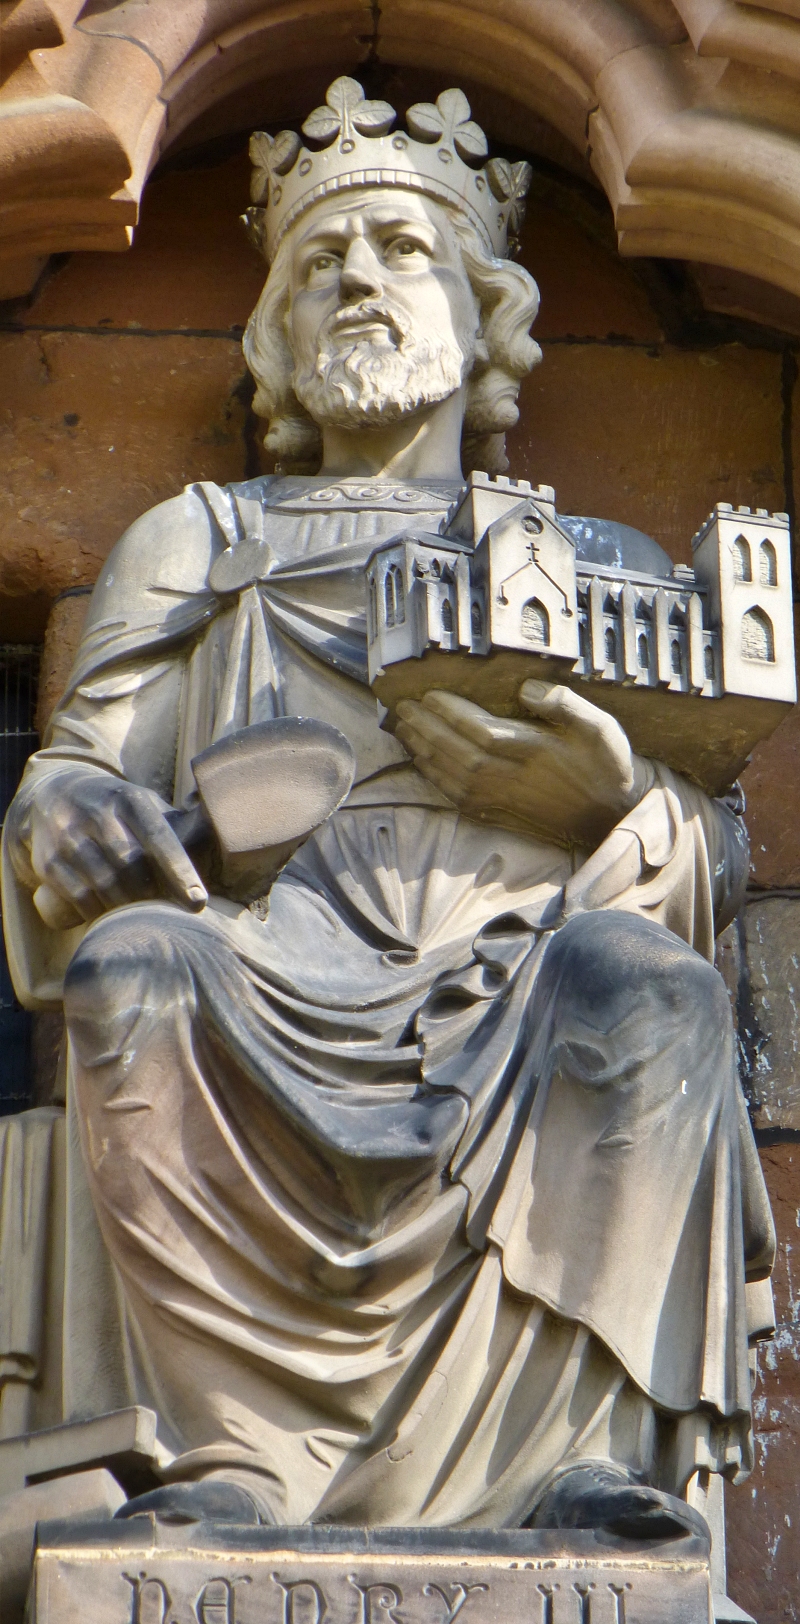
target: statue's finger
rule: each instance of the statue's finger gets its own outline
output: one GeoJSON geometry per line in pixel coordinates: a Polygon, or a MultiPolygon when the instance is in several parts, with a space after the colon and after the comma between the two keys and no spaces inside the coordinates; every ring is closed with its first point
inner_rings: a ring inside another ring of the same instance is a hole
{"type": "Polygon", "coordinates": [[[460,805],[467,795],[467,787],[462,776],[453,772],[450,768],[428,756],[413,757],[416,765],[426,778],[456,806],[460,805]]]}
{"type": "Polygon", "coordinates": [[[112,908],[126,905],[140,896],[142,891],[141,879],[147,880],[148,874],[141,846],[128,835],[127,848],[138,853],[138,865],[130,863],[122,867],[115,852],[105,852],[102,842],[91,836],[64,832],[61,837],[58,849],[44,866],[48,881],[55,881],[57,889],[65,889],[88,918],[93,918],[112,908]]]}
{"type": "Polygon", "coordinates": [[[115,813],[109,813],[98,822],[94,843],[114,877],[106,893],[110,899],[108,906],[115,906],[140,899],[152,893],[152,867],[139,839],[120,820],[115,813]]]}
{"type": "MultiPolygon", "coordinates": [[[[431,713],[441,718],[460,736],[466,737],[485,750],[492,751],[498,747],[504,751],[524,755],[535,742],[536,729],[534,723],[496,716],[458,695],[438,690],[430,690],[419,708],[423,715],[431,713]]],[[[547,738],[546,730],[540,729],[540,737],[547,738]]]]}
{"type": "Polygon", "coordinates": [[[493,720],[492,714],[484,708],[460,695],[449,691],[432,689],[425,693],[421,702],[421,706],[449,720],[456,726],[476,725],[493,720]]]}
{"type": "Polygon", "coordinates": [[[519,692],[520,701],[531,715],[555,727],[568,728],[595,738],[600,734],[619,734],[624,738],[623,731],[616,720],[583,696],[562,684],[550,684],[537,679],[527,679],[522,685],[519,692]]]}
{"type": "Polygon", "coordinates": [[[94,818],[93,827],[95,842],[113,866],[120,869],[127,869],[136,861],[142,860],[142,848],[141,843],[121,819],[115,806],[105,805],[94,818]]]}
{"type": "Polygon", "coordinates": [[[74,928],[84,922],[83,917],[72,903],[66,901],[58,891],[43,883],[37,887],[33,895],[33,903],[43,923],[52,930],[61,931],[74,928]]]}
{"type": "Polygon", "coordinates": [[[460,695],[441,690],[431,690],[424,696],[421,707],[423,714],[431,713],[446,722],[453,729],[480,744],[490,743],[513,731],[513,724],[506,719],[500,718],[460,695]]]}
{"type": "Polygon", "coordinates": [[[461,734],[435,715],[418,706],[414,718],[397,723],[396,735],[413,756],[426,755],[449,761],[455,769],[464,772],[474,772],[486,763],[486,751],[469,738],[461,734]]]}
{"type": "Polygon", "coordinates": [[[179,901],[196,912],[208,901],[208,893],[182,844],[160,810],[146,795],[128,798],[124,808],[124,819],[142,846],[151,863],[165,883],[167,890],[179,901]]]}
{"type": "Polygon", "coordinates": [[[414,755],[413,759],[426,778],[458,805],[468,800],[473,807],[482,804],[488,796],[499,799],[502,804],[526,803],[526,788],[521,779],[519,764],[515,760],[478,752],[478,760],[471,769],[465,768],[463,761],[443,750],[414,755]]]}
{"type": "Polygon", "coordinates": [[[72,919],[71,924],[92,922],[105,911],[103,904],[83,878],[76,874],[69,863],[54,856],[46,865],[43,877],[43,884],[37,890],[43,890],[47,895],[39,901],[47,905],[49,917],[45,918],[42,908],[37,905],[37,909],[50,927],[60,929],[71,928],[69,924],[55,924],[56,908],[52,899],[59,897],[64,904],[62,912],[65,921],[68,916],[68,908],[72,908],[78,917],[72,919]]]}
{"type": "Polygon", "coordinates": [[[115,861],[111,860],[99,845],[93,841],[85,840],[77,845],[74,851],[68,858],[71,870],[84,885],[87,894],[93,894],[103,911],[128,904],[140,894],[140,887],[131,889],[130,880],[135,878],[135,871],[130,867],[121,870],[115,861]]]}

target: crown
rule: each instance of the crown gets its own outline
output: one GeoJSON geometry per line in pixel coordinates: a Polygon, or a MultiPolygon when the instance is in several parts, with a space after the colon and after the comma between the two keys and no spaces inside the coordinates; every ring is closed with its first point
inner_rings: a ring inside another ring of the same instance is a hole
{"type": "Polygon", "coordinates": [[[359,188],[396,186],[420,193],[459,210],[474,224],[488,252],[495,257],[507,256],[521,226],[531,173],[530,164],[489,157],[485,132],[471,119],[469,101],[460,89],[447,89],[432,103],[418,103],[407,109],[407,131],[392,131],[398,115],[387,102],[367,99],[361,85],[350,77],[338,77],[328,88],[325,105],[313,111],[302,125],[303,134],[316,145],[309,150],[296,132],[286,130],[273,137],[261,131],[252,135],[249,152],[254,168],[251,190],[253,205],[244,217],[256,244],[271,261],[287,230],[308,207],[330,194],[359,188]]]}

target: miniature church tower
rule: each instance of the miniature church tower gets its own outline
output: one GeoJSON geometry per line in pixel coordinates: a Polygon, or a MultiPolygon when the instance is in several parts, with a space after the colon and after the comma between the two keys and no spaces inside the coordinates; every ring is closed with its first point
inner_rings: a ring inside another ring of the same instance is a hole
{"type": "Polygon", "coordinates": [[[796,694],[794,654],[789,515],[718,504],[692,541],[695,578],[707,591],[709,621],[720,629],[721,690],[727,693],[794,702],[796,694]]]}

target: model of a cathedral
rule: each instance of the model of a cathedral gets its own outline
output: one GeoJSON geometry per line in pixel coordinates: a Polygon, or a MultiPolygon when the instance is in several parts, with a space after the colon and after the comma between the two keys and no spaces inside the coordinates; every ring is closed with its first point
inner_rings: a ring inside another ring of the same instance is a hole
{"type": "Polygon", "coordinates": [[[667,578],[578,559],[575,540],[557,520],[553,488],[474,472],[440,536],[410,531],[375,551],[367,569],[369,680],[392,720],[393,705],[435,687],[456,691],[501,714],[520,713],[517,690],[526,677],[542,677],[580,688],[594,703],[618,716],[639,752],[660,758],[716,794],[734,779],[758,739],[769,734],[796,698],[789,515],[718,504],[693,539],[693,569],[678,564],[667,578]]]}

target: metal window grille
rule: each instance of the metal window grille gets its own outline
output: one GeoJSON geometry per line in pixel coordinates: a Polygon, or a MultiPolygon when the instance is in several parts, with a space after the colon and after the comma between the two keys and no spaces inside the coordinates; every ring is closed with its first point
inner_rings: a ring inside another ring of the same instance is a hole
{"type": "MultiPolygon", "coordinates": [[[[4,819],[22,775],[26,761],[38,746],[38,736],[34,727],[39,671],[40,649],[31,645],[0,644],[0,821],[4,819]]],[[[4,944],[0,943],[0,1117],[30,1106],[32,1094],[32,1020],[30,1014],[21,1008],[14,994],[7,963],[4,944]]]]}

